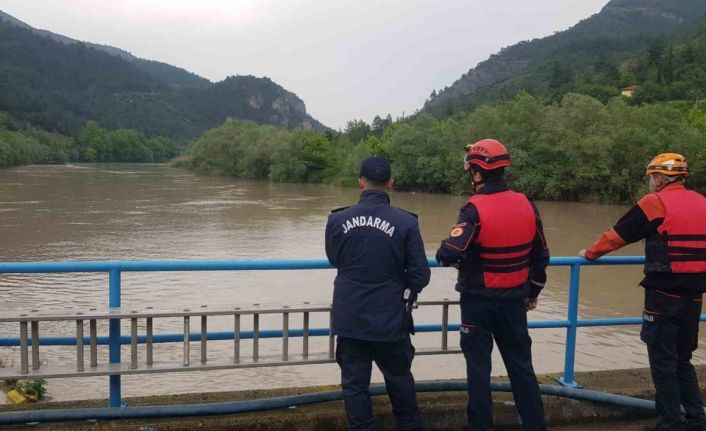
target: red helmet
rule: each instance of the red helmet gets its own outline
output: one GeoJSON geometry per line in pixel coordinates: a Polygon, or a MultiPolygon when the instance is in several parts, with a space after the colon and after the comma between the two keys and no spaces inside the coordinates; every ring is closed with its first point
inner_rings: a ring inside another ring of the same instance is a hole
{"type": "Polygon", "coordinates": [[[493,139],[483,139],[472,145],[466,147],[468,155],[467,158],[469,164],[474,164],[485,170],[493,170],[502,167],[510,166],[510,157],[508,151],[502,143],[493,139]]]}

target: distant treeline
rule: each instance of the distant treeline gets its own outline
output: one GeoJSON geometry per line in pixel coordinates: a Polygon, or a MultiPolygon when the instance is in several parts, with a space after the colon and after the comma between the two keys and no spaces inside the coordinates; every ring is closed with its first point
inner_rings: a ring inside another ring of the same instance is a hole
{"type": "Polygon", "coordinates": [[[93,162],[161,162],[169,160],[179,154],[182,149],[174,142],[165,138],[147,138],[140,132],[129,129],[119,129],[112,132],[102,128],[94,122],[88,122],[76,137],[70,137],[30,127],[24,127],[8,115],[0,112],[0,168],[32,163],[65,163],[70,161],[93,162]]]}
{"type": "Polygon", "coordinates": [[[612,202],[630,202],[645,192],[644,169],[650,158],[659,152],[672,151],[681,152],[688,157],[693,176],[690,182],[699,189],[706,185],[706,110],[694,107],[686,111],[666,105],[631,106],[622,98],[612,99],[605,104],[589,96],[568,93],[560,103],[548,105],[526,93],[519,93],[514,99],[497,105],[485,105],[475,111],[440,120],[425,114],[397,122],[382,120],[372,127],[361,121],[349,122],[344,134],[320,133],[301,130],[291,132],[246,121],[233,121],[208,132],[189,147],[190,160],[182,163],[198,172],[284,182],[313,182],[353,185],[357,178],[360,161],[370,155],[385,155],[391,160],[396,184],[401,189],[437,192],[459,192],[468,187],[469,179],[462,169],[463,146],[489,136],[505,142],[511,152],[513,166],[507,173],[515,188],[537,199],[612,202]]]}

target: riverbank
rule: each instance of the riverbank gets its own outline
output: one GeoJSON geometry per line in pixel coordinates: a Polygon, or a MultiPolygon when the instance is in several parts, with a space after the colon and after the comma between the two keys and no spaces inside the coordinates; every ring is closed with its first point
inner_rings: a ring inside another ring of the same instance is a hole
{"type": "MultiPolygon", "coordinates": [[[[309,406],[235,415],[185,418],[112,421],[94,421],[27,425],[2,428],[9,430],[133,430],[141,428],[167,431],[203,429],[216,430],[246,429],[256,431],[303,430],[345,430],[345,415],[342,402],[337,401],[309,406]]],[[[618,429],[617,425],[626,426],[633,421],[649,423],[654,414],[618,407],[554,397],[544,397],[546,417],[552,429],[564,430],[609,428],[618,429]]],[[[588,389],[641,398],[653,399],[654,391],[648,369],[620,370],[577,373],[576,380],[588,389]]],[[[314,387],[191,394],[130,398],[125,400],[129,406],[188,404],[263,398],[335,390],[338,386],[318,386],[314,387]]],[[[466,394],[461,392],[419,394],[419,401],[423,416],[429,430],[463,429],[466,394]]],[[[518,428],[517,414],[510,393],[498,393],[494,395],[495,405],[495,418],[498,429],[513,430],[518,428]]],[[[107,400],[89,400],[91,401],[29,404],[22,406],[0,406],[1,412],[34,409],[87,408],[107,406],[107,400]]],[[[373,398],[377,427],[382,430],[395,429],[388,398],[382,396],[373,398]]],[[[703,388],[706,381],[706,366],[697,366],[697,372],[703,388]]],[[[538,376],[541,384],[555,384],[553,374],[538,376]]],[[[495,381],[506,381],[506,378],[496,378],[495,381]]]]}

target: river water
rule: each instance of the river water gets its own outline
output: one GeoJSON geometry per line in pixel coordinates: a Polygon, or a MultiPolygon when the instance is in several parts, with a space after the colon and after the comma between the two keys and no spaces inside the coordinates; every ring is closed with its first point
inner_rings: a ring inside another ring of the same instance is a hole
{"type": "MultiPolygon", "coordinates": [[[[27,166],[0,171],[0,261],[240,259],[271,258],[294,259],[325,258],[323,232],[329,210],[356,202],[359,190],[322,185],[278,184],[221,177],[205,177],[164,165],[89,165],[27,166]]],[[[333,270],[295,271],[139,273],[123,273],[122,303],[125,308],[151,305],[173,309],[195,305],[253,304],[289,304],[331,301],[333,270]]],[[[123,396],[298,386],[338,383],[339,375],[336,364],[123,377],[123,396]]],[[[106,274],[0,274],[0,311],[44,307],[107,307],[107,280],[106,274]]],[[[628,207],[589,204],[538,202],[552,255],[574,255],[614,223],[628,207]]],[[[640,267],[594,267],[582,269],[580,313],[582,317],[640,316],[642,309],[642,289],[637,286],[641,273],[640,267]]],[[[580,328],[575,368],[580,371],[648,366],[638,327],[580,328]]],[[[457,196],[392,192],[393,204],[418,214],[428,256],[433,256],[440,240],[446,236],[464,199],[457,196]]],[[[563,366],[565,330],[538,329],[531,331],[536,372],[560,372],[563,366]]],[[[530,320],[565,319],[569,268],[550,268],[549,279],[537,310],[530,314],[530,320]]],[[[48,384],[49,394],[55,401],[107,397],[107,378],[53,379],[48,384]]],[[[417,380],[463,378],[466,369],[461,354],[415,358],[414,371],[417,380]]],[[[455,298],[453,268],[432,269],[432,281],[419,299],[455,298]]],[[[42,363],[75,364],[75,350],[71,347],[42,348],[42,363]]],[[[156,346],[155,360],[180,361],[181,343],[156,346]]],[[[74,335],[75,323],[44,324],[41,335],[74,335]]],[[[156,319],[155,333],[180,332],[184,323],[178,319],[156,319]]],[[[232,342],[209,342],[209,357],[232,356],[232,342]]],[[[421,334],[413,339],[417,347],[438,347],[440,334],[421,334]]],[[[19,364],[19,349],[0,348],[0,361],[19,364]]],[[[440,323],[439,311],[419,311],[416,323],[440,323]]],[[[209,330],[232,330],[232,319],[209,319],[209,330]]],[[[0,324],[0,336],[19,336],[16,325],[0,324]]],[[[262,341],[263,354],[278,352],[278,341],[262,341]]],[[[498,353],[494,353],[494,376],[506,373],[498,353]]],[[[312,340],[312,351],[326,351],[326,338],[312,340]]],[[[262,328],[280,328],[282,321],[263,319],[262,328]]],[[[622,249],[620,254],[642,254],[639,244],[622,249]]],[[[327,326],[323,315],[312,320],[312,326],[327,326]]],[[[458,346],[458,336],[451,333],[449,345],[458,346]]],[[[695,362],[705,362],[706,355],[696,352],[695,362]]],[[[98,361],[107,362],[107,352],[102,348],[98,361]]],[[[451,321],[458,322],[458,311],[452,310],[451,321]]],[[[301,341],[293,339],[291,349],[295,350],[301,341]]],[[[291,326],[300,328],[301,320],[293,320],[291,326]]],[[[193,322],[191,331],[198,331],[198,322],[193,322]]],[[[129,360],[129,352],[123,350],[123,360],[129,360]]],[[[101,336],[108,330],[100,326],[101,336]]],[[[373,380],[382,381],[377,372],[373,380]]]]}

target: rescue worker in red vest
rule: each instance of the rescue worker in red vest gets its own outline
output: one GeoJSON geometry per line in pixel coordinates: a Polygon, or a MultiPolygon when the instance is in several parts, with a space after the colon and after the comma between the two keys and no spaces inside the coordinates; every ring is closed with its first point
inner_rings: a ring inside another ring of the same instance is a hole
{"type": "Polygon", "coordinates": [[[467,147],[464,167],[471,170],[475,193],[461,209],[457,222],[437,251],[436,258],[443,266],[455,266],[458,270],[456,289],[461,293],[461,345],[467,364],[468,403],[467,416],[471,430],[494,430],[492,399],[490,388],[491,356],[494,339],[498,346],[510,378],[514,397],[525,430],[546,430],[544,411],[531,356],[531,341],[527,326],[527,311],[536,308],[538,296],[546,281],[546,267],[549,261],[549,254],[538,210],[525,195],[510,190],[504,179],[504,169],[510,165],[510,156],[502,143],[492,139],[485,139],[467,147]]]}
{"type": "Polygon", "coordinates": [[[706,289],[706,197],[685,188],[685,181],[689,174],[686,158],[680,154],[666,153],[656,156],[647,167],[646,174],[649,178],[650,193],[638,201],[617,223],[612,230],[605,232],[594,244],[578,253],[591,261],[638,240],[645,240],[645,276],[640,284],[645,290],[645,304],[641,340],[646,343],[653,381],[656,391],[656,406],[660,420],[656,428],[661,431],[682,430],[706,430],[706,418],[703,410],[704,406],[695,371],[690,361],[698,341],[698,327],[702,304],[702,294],[706,289]],[[680,405],[685,408],[685,418],[681,416],[680,405]]]}

